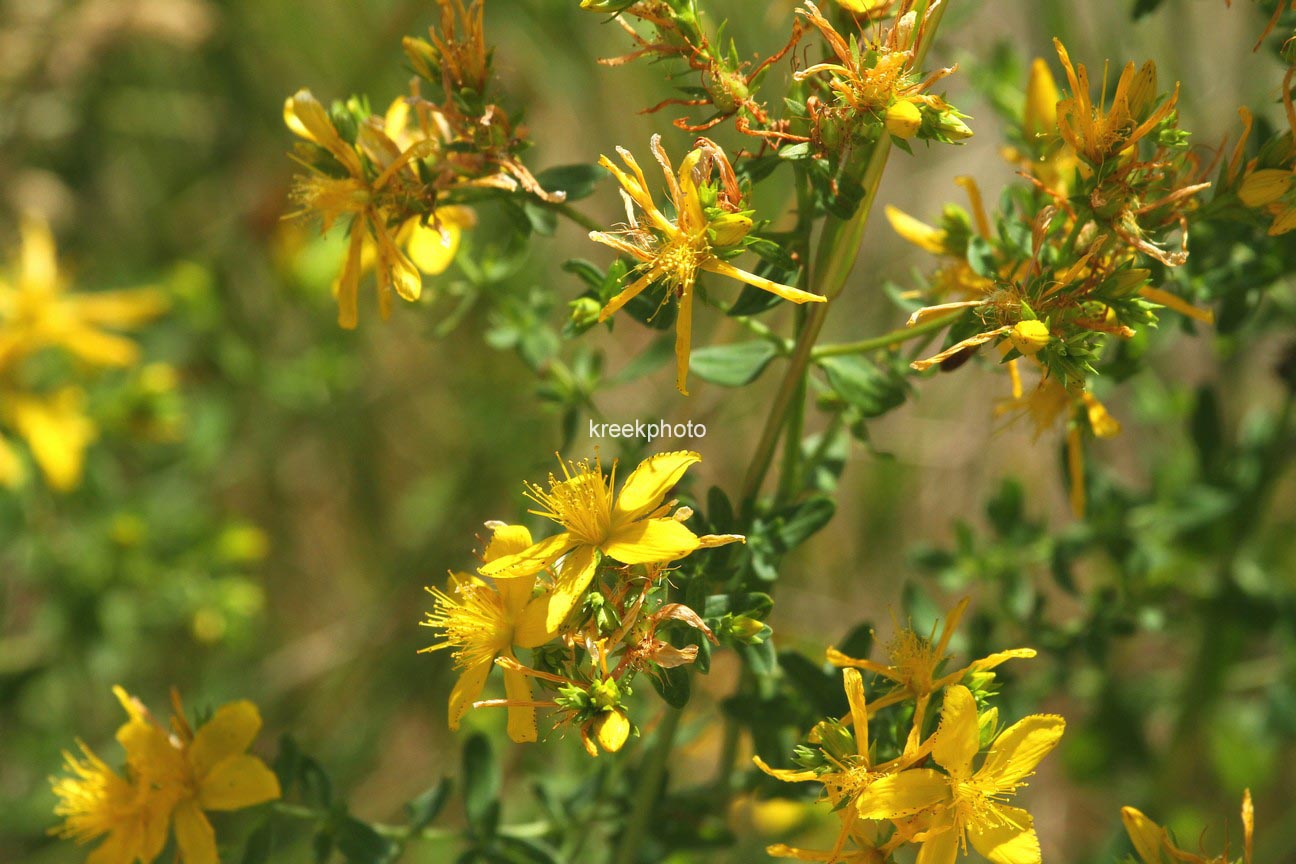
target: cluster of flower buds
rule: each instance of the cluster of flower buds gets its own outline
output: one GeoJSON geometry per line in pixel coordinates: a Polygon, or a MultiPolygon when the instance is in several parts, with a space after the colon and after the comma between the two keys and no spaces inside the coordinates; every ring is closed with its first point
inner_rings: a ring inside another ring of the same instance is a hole
{"type": "Polygon", "coordinates": [[[689,467],[701,459],[695,452],[659,453],[641,462],[615,495],[615,466],[606,477],[599,462],[564,463],[562,477],[550,476],[547,488],[530,484],[527,494],[539,507],[531,512],[560,524],[563,532],[534,542],[527,528],[493,521],[477,575],[454,574],[452,593],[429,588],[437,603],[423,623],[442,632],[442,640],[424,650],[451,649],[461,674],[449,703],[449,724],[456,729],[469,707],[507,707],[510,738],[520,742],[537,740],[536,708],[553,710],[557,725],[577,728],[589,755],[619,750],[633,730],[627,701],[639,672],[662,679],[668,670],[695,662],[698,645],[675,646],[664,630],[679,625],[716,644],[716,634],[695,610],[669,599],[669,565],[701,549],[744,541],[740,535],[696,535],[684,525],[692,511],[665,498],[689,467]],[[503,669],[506,699],[480,699],[493,666],[503,669]],[[530,666],[519,661],[516,648],[531,651],[530,666]],[[536,686],[546,690],[549,698],[537,698],[536,686]]]}
{"type": "Polygon", "coordinates": [[[1027,86],[1025,108],[1008,157],[1023,168],[1025,183],[1011,189],[993,223],[971,178],[959,178],[971,198],[972,214],[950,205],[937,226],[930,226],[894,209],[887,211],[893,226],[905,239],[945,259],[930,282],[929,304],[914,312],[909,325],[947,321],[953,337],[946,349],[912,364],[916,370],[957,368],[985,344],[995,345],[1012,379],[1012,399],[999,410],[1028,412],[1039,431],[1066,417],[1072,452],[1073,506],[1083,510],[1083,489],[1079,448],[1081,427],[1102,438],[1115,434],[1120,428],[1088,389],[1097,358],[1111,339],[1131,339],[1139,329],[1154,326],[1162,308],[1211,324],[1213,314],[1152,283],[1156,266],[1175,267],[1186,261],[1189,220],[1213,166],[1201,167],[1177,125],[1176,92],[1159,94],[1155,66],[1127,64],[1119,77],[1110,104],[1092,103],[1086,67],[1074,65],[1060,41],[1056,46],[1071,92],[1063,99],[1044,60],[1034,62],[1027,86]],[[1039,387],[1024,396],[1017,360],[1025,358],[1039,373],[1039,387]]]}

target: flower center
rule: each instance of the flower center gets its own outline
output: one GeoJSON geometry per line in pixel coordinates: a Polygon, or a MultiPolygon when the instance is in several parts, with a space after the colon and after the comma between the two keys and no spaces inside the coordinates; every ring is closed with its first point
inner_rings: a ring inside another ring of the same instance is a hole
{"type": "Polygon", "coordinates": [[[695,282],[697,269],[710,253],[709,246],[706,240],[705,231],[691,237],[682,233],[665,244],[659,251],[654,264],[662,273],[662,279],[677,293],[686,286],[690,286],[695,282]]]}
{"type": "Polygon", "coordinates": [[[497,654],[511,646],[513,626],[508,617],[499,593],[486,585],[472,582],[460,583],[455,597],[435,588],[428,589],[436,601],[436,608],[427,615],[423,625],[442,629],[444,641],[426,650],[451,647],[456,665],[463,669],[491,660],[497,654]]]}
{"type": "Polygon", "coordinates": [[[536,484],[529,484],[526,494],[541,508],[528,512],[548,518],[561,525],[582,545],[600,546],[606,542],[611,532],[612,493],[610,477],[605,479],[598,462],[592,467],[585,461],[563,464],[564,478],[560,480],[551,474],[547,491],[536,484]]]}

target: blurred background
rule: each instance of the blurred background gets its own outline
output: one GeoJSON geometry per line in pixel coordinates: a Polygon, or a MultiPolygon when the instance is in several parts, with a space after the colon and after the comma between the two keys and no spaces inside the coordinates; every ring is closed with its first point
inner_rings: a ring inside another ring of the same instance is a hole
{"type": "MultiPolygon", "coordinates": [[[[566,456],[617,455],[618,441],[589,442],[584,419],[567,445],[560,412],[537,395],[537,379],[515,349],[531,315],[557,329],[582,286],[559,265],[572,256],[607,264],[608,256],[568,222],[487,280],[452,267],[418,305],[399,304],[385,325],[364,292],[358,331],[340,331],[329,290],[344,248],[310,223],[283,220],[293,168],[282,100],[305,85],[324,101],[366,92],[379,112],[409,85],[400,37],[424,32],[437,15],[434,3],[374,0],[329,4],[272,0],[0,0],[0,245],[12,261],[20,213],[50,220],[65,270],[81,291],[151,285],[169,295],[171,312],[139,334],[147,366],[103,375],[91,408],[101,431],[78,489],[61,495],[36,485],[0,496],[0,800],[0,861],[79,862],[87,851],[46,837],[53,801],[46,779],[78,736],[108,756],[120,712],[108,689],[118,682],[160,711],[173,684],[197,707],[251,697],[264,711],[263,754],[285,730],[330,769],[359,817],[385,820],[442,774],[458,772],[458,743],[445,727],[449,658],[416,655],[432,635],[416,626],[447,570],[468,567],[482,521],[522,516],[521,481],[541,479],[561,446],[566,456]]],[[[836,519],[785,565],[772,623],[781,645],[819,658],[827,640],[868,619],[883,642],[908,615],[920,624],[967,592],[979,612],[956,651],[1047,642],[1042,659],[1012,667],[1005,718],[1045,709],[1068,717],[1068,739],[1026,790],[1048,861],[1107,861],[1124,852],[1117,806],[1130,802],[1213,850],[1238,835],[1237,805],[1245,785],[1257,798],[1257,861],[1287,861],[1296,847],[1296,698],[1292,618],[1296,478],[1265,454],[1287,392],[1274,370],[1287,345],[1262,327],[1224,337],[1167,324],[1147,348],[1153,371],[1100,392],[1125,432],[1088,450],[1099,471],[1090,525],[1072,524],[1061,477],[1062,436],[994,415],[1007,383],[988,363],[920,382],[910,403],[873,424],[847,455],[836,519]],[[1264,472],[1263,494],[1228,498],[1232,480],[1264,472]],[[1057,558],[1070,555],[1074,594],[1055,579],[1057,558]]],[[[1182,81],[1182,124],[1206,148],[1237,132],[1237,105],[1278,117],[1279,61],[1250,49],[1265,20],[1249,3],[1173,0],[1135,24],[1128,3],[955,0],[929,62],[962,65],[947,87],[977,133],[966,145],[894,154],[879,199],[925,219],[961,196],[953,177],[975,175],[990,202],[1012,180],[985,68],[1024,70],[1058,35],[1092,71],[1104,61],[1156,59],[1163,87],[1182,81]]],[[[620,29],[570,2],[490,0],[486,26],[506,92],[526,110],[532,168],[592,161],[618,144],[642,153],[655,130],[678,159],[693,138],[660,115],[632,113],[671,95],[660,65],[597,66],[632,47],[620,29]]],[[[696,380],[692,399],[678,397],[666,364],[620,388],[594,391],[586,408],[607,421],[662,418],[706,423],[695,487],[738,488],[778,376],[777,367],[740,395],[696,380]]],[[[904,318],[881,289],[932,265],[876,217],[848,290],[828,322],[826,340],[858,339],[899,327],[904,318]]],[[[832,831],[832,815],[738,799],[731,815],[739,850],[679,860],[757,860],[765,843],[832,831]]],[[[745,53],[774,51],[784,41],[794,4],[719,0],[710,5],[745,53]]],[[[689,715],[695,721],[681,774],[708,771],[718,748],[713,712],[734,683],[734,665],[719,657],[689,715]]],[[[517,748],[497,733],[508,777],[589,770],[573,737],[517,748]]],[[[613,375],[652,345],[658,334],[627,322],[582,337],[613,375]]],[[[712,309],[698,309],[695,346],[742,339],[741,328],[712,309]]],[[[760,215],[786,221],[791,191],[777,180],[761,187],[760,215]]],[[[604,225],[622,214],[611,184],[578,206],[604,225]]],[[[506,818],[523,822],[534,809],[524,784],[507,784],[506,818]]],[[[467,255],[494,255],[495,233],[466,232],[467,255]]],[[[414,848],[406,860],[453,861],[452,849],[414,848]]],[[[476,711],[469,725],[500,732],[504,717],[476,711]]],[[[726,147],[739,145],[727,123],[713,133],[726,147]]],[[[303,842],[275,860],[308,860],[303,842]]],[[[1292,309],[1290,282],[1271,301],[1292,309]]]]}

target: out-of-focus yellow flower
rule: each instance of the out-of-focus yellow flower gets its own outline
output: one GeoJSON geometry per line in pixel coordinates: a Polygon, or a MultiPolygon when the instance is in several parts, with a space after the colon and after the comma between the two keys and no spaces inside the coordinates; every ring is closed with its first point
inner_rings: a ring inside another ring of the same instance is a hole
{"type": "Polygon", "coordinates": [[[563,479],[550,474],[547,491],[537,484],[528,484],[527,496],[540,508],[529,512],[548,518],[566,529],[561,533],[484,563],[478,572],[502,580],[530,577],[564,558],[548,607],[546,626],[556,629],[590,584],[601,554],[625,564],[661,563],[679,559],[700,548],[743,539],[735,535],[698,537],[680,521],[680,513],[672,514],[674,503],[663,500],[689,467],[702,459],[695,451],[677,451],[648,456],[628,477],[619,494],[614,497],[615,463],[609,476],[604,476],[599,461],[563,462],[563,479]]]}
{"type": "MultiPolygon", "coordinates": [[[[615,232],[590,232],[590,238],[640,261],[636,278],[602,308],[598,320],[605,321],[654,282],[662,282],[679,303],[676,329],[677,387],[685,396],[689,361],[694,290],[699,270],[727,276],[796,303],[824,302],[826,298],[769,280],[734,266],[717,254],[720,240],[740,241],[744,232],[734,237],[726,220],[720,223],[721,232],[715,231],[715,221],[705,214],[698,190],[716,168],[733,175],[720,147],[704,139],[683,159],[676,176],[661,144],[659,135],[652,136],[650,148],[661,166],[676,214],[673,222],[656,207],[644,173],[631,153],[623,148],[616,148],[630,173],[616,166],[606,155],[598,162],[618,180],[629,202],[639,211],[646,224],[640,224],[629,204],[626,229],[615,232]]],[[[734,179],[733,197],[737,197],[734,179]]]]}
{"type": "Polygon", "coordinates": [[[1096,105],[1091,100],[1088,74],[1084,64],[1073,65],[1066,49],[1058,38],[1053,41],[1067,76],[1072,94],[1057,105],[1058,127],[1065,141],[1091,166],[1098,167],[1108,160],[1117,158],[1152,131],[1173,112],[1178,96],[1178,84],[1170,97],[1157,105],[1157,77],[1155,64],[1149,60],[1137,73],[1133,62],[1128,63],[1121,72],[1110,107],[1100,103],[1096,105]]]}
{"type": "Polygon", "coordinates": [[[4,419],[25,440],[50,487],[58,491],[67,491],[79,485],[82,474],[85,450],[98,434],[95,425],[84,413],[85,394],[80,388],[68,386],[46,395],[1,392],[0,409],[4,419]]]}
{"type": "Polygon", "coordinates": [[[147,288],[111,291],[74,293],[66,291],[66,278],[59,270],[53,238],[47,224],[33,217],[22,221],[19,265],[12,280],[0,275],[0,371],[27,356],[48,348],[62,348],[85,362],[99,366],[126,366],[136,361],[139,347],[132,341],[109,330],[135,328],[159,316],[167,307],[166,298],[157,290],[147,288]]]}
{"type": "Polygon", "coordinates": [[[109,838],[89,857],[89,864],[131,864],[154,861],[165,842],[168,826],[173,826],[180,859],[185,864],[219,864],[214,830],[204,811],[238,810],[280,797],[279,781],[261,759],[245,753],[262,725],[255,705],[243,700],[220,707],[195,733],[184,718],[178,695],[173,692],[172,735],[160,726],[141,703],[118,686],[113,691],[130,717],[115,736],[126,752],[127,778],[118,776],[84,746],[85,761],[66,755],[66,764],[75,776],[51,780],[59,802],[54,812],[66,820],[54,833],[86,842],[106,834],[109,838]]]}
{"type": "Polygon", "coordinates": [[[925,828],[918,860],[926,864],[952,864],[968,844],[994,864],[1040,864],[1040,849],[1029,812],[1006,803],[1040,762],[1056,746],[1065,729],[1065,719],[1056,715],[1030,715],[997,735],[979,768],[973,765],[980,748],[981,726],[972,692],[962,685],[946,690],[940,726],[931,741],[931,756],[946,773],[927,768],[913,768],[881,778],[865,789],[855,804],[861,819],[902,819],[920,813],[925,828]]]}
{"type": "MultiPolygon", "coordinates": [[[[1121,810],[1122,820],[1139,859],[1145,864],[1231,864],[1234,860],[1227,847],[1220,855],[1212,857],[1192,853],[1180,848],[1171,841],[1168,831],[1147,817],[1136,808],[1127,806],[1121,810]]],[[[1254,809],[1250,789],[1243,792],[1241,808],[1241,817],[1243,828],[1243,864],[1252,864],[1254,825],[1254,809]]]]}
{"type": "MultiPolygon", "coordinates": [[[[356,145],[343,139],[320,102],[306,89],[285,100],[284,123],[300,137],[326,150],[347,174],[339,178],[303,161],[309,171],[297,178],[293,193],[303,212],[318,214],[325,232],[340,218],[350,218],[350,239],[345,261],[334,287],[339,306],[339,325],[350,330],[358,323],[358,284],[365,270],[372,268],[376,272],[380,313],[385,319],[390,313],[390,291],[409,301],[417,300],[422,290],[422,274],[435,275],[447,269],[457,250],[462,229],[476,223],[471,210],[447,205],[426,216],[393,213],[387,204],[396,184],[418,182],[412,162],[441,152],[441,142],[410,122],[409,106],[404,98],[395,101],[385,116],[360,126],[356,145]],[[378,171],[371,179],[367,164],[378,171]]],[[[510,180],[498,179],[480,184],[513,186],[510,180]]]]}
{"type": "MultiPolygon", "coordinates": [[[[497,656],[516,660],[513,647],[534,648],[547,643],[556,633],[545,625],[550,596],[544,592],[535,597],[535,573],[498,581],[493,586],[470,574],[453,574],[454,595],[429,587],[437,605],[421,624],[443,630],[443,640],[419,651],[423,653],[451,648],[457,669],[462,670],[449,699],[449,727],[456,730],[468,708],[480,697],[497,656]]],[[[537,729],[530,678],[506,665],[503,672],[508,703],[508,733],[515,742],[536,741],[537,729]]],[[[486,563],[524,551],[534,545],[526,527],[489,523],[493,533],[482,558],[486,563]]]]}
{"type": "Polygon", "coordinates": [[[1065,196],[1070,186],[1078,160],[1074,148],[1061,138],[1058,122],[1058,107],[1060,96],[1055,80],[1046,61],[1037,57],[1032,63],[1026,87],[1026,95],[1022,127],[1030,152],[1025,155],[1014,150],[1010,155],[1010,161],[1021,162],[1034,178],[1052,191],[1065,196]]]}

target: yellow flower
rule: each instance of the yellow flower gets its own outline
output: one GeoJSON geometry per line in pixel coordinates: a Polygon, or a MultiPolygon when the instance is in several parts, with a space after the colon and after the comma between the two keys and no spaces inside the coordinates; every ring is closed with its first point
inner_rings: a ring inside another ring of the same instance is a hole
{"type": "Polygon", "coordinates": [[[173,692],[172,735],[160,726],[141,703],[117,686],[112,690],[130,717],[115,735],[125,751],[129,779],[120,778],[86,748],[87,762],[65,757],[76,777],[53,780],[55,793],[62,799],[55,812],[67,819],[57,833],[83,842],[106,833],[110,838],[91,855],[88,864],[133,864],[136,860],[151,862],[161,850],[169,824],[173,826],[182,864],[219,864],[213,828],[203,811],[227,811],[241,809],[281,797],[278,780],[262,760],[245,752],[259,732],[261,719],[255,705],[244,700],[223,706],[194,733],[184,718],[178,695],[173,692]]]}
{"type": "Polygon", "coordinates": [[[346,177],[332,177],[314,166],[306,165],[310,173],[299,177],[292,194],[304,211],[317,211],[325,232],[342,216],[349,216],[351,239],[336,287],[338,310],[337,319],[342,328],[353,329],[359,319],[358,294],[365,246],[371,247],[377,270],[378,307],[385,318],[390,313],[390,289],[412,303],[422,292],[422,276],[410,257],[399,248],[398,238],[412,219],[406,218],[393,230],[390,226],[391,214],[382,204],[383,189],[416,159],[434,151],[423,141],[414,141],[402,150],[384,130],[363,125],[364,154],[382,170],[371,182],[357,147],[342,139],[323,105],[304,88],[284,102],[284,124],[298,136],[324,148],[346,172],[346,177]]]}
{"type": "Polygon", "coordinates": [[[652,136],[650,147],[663,172],[675,212],[674,222],[657,208],[642,170],[629,150],[616,148],[630,173],[619,168],[603,155],[598,162],[618,180],[627,198],[627,228],[616,232],[590,232],[590,238],[640,261],[635,279],[603,307],[598,318],[602,323],[650,285],[660,281],[679,304],[676,330],[677,388],[686,395],[694,290],[699,270],[721,274],[761,289],[795,303],[824,302],[826,298],[763,278],[734,266],[716,254],[717,241],[700,199],[698,185],[707,181],[718,166],[728,184],[732,170],[719,147],[704,139],[683,159],[676,177],[657,135],[652,136]],[[637,208],[646,223],[641,225],[632,208],[637,208]]]}
{"type": "Polygon", "coordinates": [[[160,854],[166,841],[170,811],[175,802],[170,796],[156,795],[146,786],[128,781],[120,776],[82,742],[78,741],[83,759],[64,750],[66,776],[50,779],[53,792],[58,799],[53,814],[64,819],[63,825],[50,829],[50,834],[84,844],[106,835],[105,841],[90,854],[86,864],[133,864],[137,861],[151,862],[160,854]]]}
{"type": "MultiPolygon", "coordinates": [[[[852,658],[831,647],[827,651],[827,661],[836,666],[864,669],[892,681],[895,687],[870,705],[870,712],[910,699],[916,699],[914,733],[918,733],[926,707],[932,694],[962,680],[967,673],[989,671],[1010,659],[1036,657],[1035,649],[1020,648],[997,652],[946,674],[939,674],[939,669],[948,657],[945,651],[971,599],[963,598],[948,616],[939,639],[935,639],[935,624],[930,635],[924,638],[908,628],[901,630],[888,646],[889,666],[866,659],[852,658]]],[[[911,735],[910,750],[918,742],[911,735]]]]}
{"type": "Polygon", "coordinates": [[[1058,128],[1064,140],[1094,168],[1118,157],[1152,131],[1173,112],[1178,96],[1178,84],[1169,98],[1157,106],[1157,78],[1155,64],[1149,60],[1137,73],[1132,61],[1125,66],[1119,78],[1110,108],[1102,103],[1095,105],[1091,102],[1089,81],[1085,65],[1073,66],[1068,54],[1060,40],[1054,38],[1054,44],[1067,76],[1072,95],[1057,104],[1058,128]]]}
{"type": "MultiPolygon", "coordinates": [[[[428,614],[421,625],[443,630],[443,640],[420,651],[424,653],[447,648],[452,649],[456,667],[462,670],[449,699],[449,727],[458,730],[463,714],[479,698],[497,656],[516,660],[512,647],[535,648],[551,640],[555,632],[544,625],[550,597],[544,593],[534,597],[535,573],[511,579],[501,579],[492,586],[469,574],[453,574],[454,596],[435,588],[427,589],[436,600],[436,609],[428,614]]],[[[537,733],[532,691],[528,677],[509,667],[504,667],[504,681],[509,704],[508,733],[518,743],[536,741],[537,733]]],[[[493,532],[483,556],[487,563],[532,547],[530,532],[524,527],[488,522],[493,532]]]]}
{"type": "Polygon", "coordinates": [[[663,501],[688,468],[702,459],[695,451],[659,453],[642,461],[626,480],[619,495],[613,496],[616,463],[606,478],[597,459],[592,467],[587,461],[562,463],[563,478],[550,475],[547,490],[529,483],[527,496],[541,508],[528,512],[551,519],[565,529],[522,550],[493,559],[478,569],[480,573],[500,580],[530,576],[563,559],[548,607],[546,626],[555,630],[583,595],[594,575],[601,553],[623,564],[665,563],[684,557],[697,549],[743,539],[735,535],[699,538],[680,521],[681,512],[671,515],[674,502],[663,501]]]}
{"type": "Polygon", "coordinates": [[[1030,715],[997,735],[979,768],[974,768],[974,760],[980,749],[981,727],[974,697],[966,687],[955,686],[946,691],[940,726],[931,741],[931,756],[946,774],[925,768],[915,768],[881,778],[866,788],[855,804],[861,819],[901,819],[926,811],[924,838],[917,860],[926,864],[952,864],[970,842],[977,852],[995,864],[1040,864],[1040,849],[1029,812],[1004,802],[1016,793],[1041,760],[1055,747],[1065,730],[1065,721],[1058,715],[1030,715]]]}
{"type": "Polygon", "coordinates": [[[777,843],[766,848],[767,853],[774,857],[789,857],[804,860],[881,863],[886,857],[875,843],[869,826],[861,822],[856,808],[848,805],[875,782],[897,767],[899,762],[878,766],[871,765],[869,751],[868,718],[869,713],[861,675],[856,669],[848,668],[843,671],[843,682],[850,709],[849,716],[853,730],[854,752],[834,756],[824,749],[824,755],[835,763],[828,771],[773,769],[757,756],[752,759],[763,772],[786,782],[816,781],[823,785],[825,796],[842,822],[842,827],[831,851],[808,850],[777,843]]]}
{"type": "MultiPolygon", "coordinates": [[[[26,442],[50,487],[58,491],[67,491],[79,484],[82,474],[85,448],[96,438],[97,428],[84,413],[85,394],[80,388],[65,387],[46,395],[40,396],[0,391],[3,417],[26,442]]],[[[21,474],[15,474],[13,479],[21,481],[21,474]]],[[[5,479],[0,470],[0,483],[5,479]]]]}
{"type": "Polygon", "coordinates": [[[45,348],[60,348],[91,364],[101,366],[126,366],[137,360],[138,348],[133,341],[103,328],[128,329],[136,327],[160,315],[167,305],[163,295],[154,289],[140,289],[83,293],[66,292],[66,279],[59,271],[53,239],[47,223],[33,218],[22,221],[20,262],[13,282],[0,278],[0,370],[45,348]]]}
{"type": "MultiPolygon", "coordinates": [[[[1122,820],[1139,859],[1146,864],[1230,864],[1234,860],[1227,848],[1218,856],[1210,858],[1183,850],[1173,843],[1167,830],[1150,819],[1136,808],[1127,806],[1121,810],[1122,820]]],[[[1243,826],[1243,864],[1251,864],[1253,851],[1254,809],[1250,792],[1248,788],[1244,792],[1241,807],[1241,818],[1243,826]]]]}

